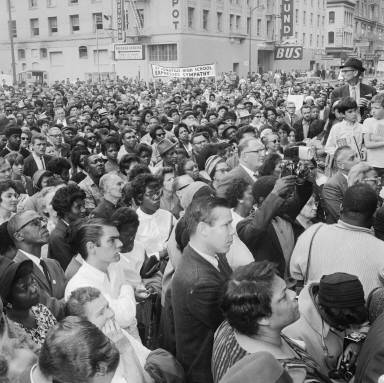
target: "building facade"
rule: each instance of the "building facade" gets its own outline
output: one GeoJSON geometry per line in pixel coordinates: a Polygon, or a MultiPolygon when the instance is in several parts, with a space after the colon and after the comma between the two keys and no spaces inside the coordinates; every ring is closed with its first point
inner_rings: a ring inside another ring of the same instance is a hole
{"type": "MultiPolygon", "coordinates": [[[[29,70],[48,71],[49,82],[70,78],[69,80],[119,76],[139,77],[147,80],[151,79],[151,64],[175,67],[216,63],[216,73],[234,71],[245,77],[249,71],[258,72],[279,69],[290,70],[294,69],[305,70],[321,65],[324,54],[326,0],[293,0],[293,43],[304,47],[303,60],[274,60],[274,48],[285,42],[281,38],[281,0],[65,0],[11,0],[12,31],[14,38],[17,73],[29,70]],[[129,59],[115,60],[114,44],[131,44],[142,46],[143,56],[124,56],[129,59]]],[[[0,0],[0,72],[11,73],[11,59],[8,28],[7,0],[0,0]]]]}

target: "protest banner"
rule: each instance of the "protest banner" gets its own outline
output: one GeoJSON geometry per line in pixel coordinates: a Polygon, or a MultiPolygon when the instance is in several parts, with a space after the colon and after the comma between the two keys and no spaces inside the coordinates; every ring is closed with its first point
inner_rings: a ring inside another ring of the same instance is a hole
{"type": "Polygon", "coordinates": [[[152,64],[152,74],[154,78],[162,77],[177,78],[194,78],[211,77],[215,77],[216,73],[215,68],[215,64],[210,64],[194,66],[186,67],[164,67],[156,64],[152,64]]]}

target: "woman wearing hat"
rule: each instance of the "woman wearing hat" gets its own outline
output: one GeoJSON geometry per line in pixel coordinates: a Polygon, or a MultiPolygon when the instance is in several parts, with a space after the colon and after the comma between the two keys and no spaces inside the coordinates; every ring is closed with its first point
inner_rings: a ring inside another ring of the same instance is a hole
{"type": "Polygon", "coordinates": [[[218,155],[213,155],[209,157],[208,158],[205,163],[205,171],[209,177],[212,181],[211,186],[216,190],[217,187],[223,178],[229,171],[229,167],[223,157],[222,157],[218,155]]]}
{"type": "Polygon", "coordinates": [[[5,306],[5,311],[10,325],[18,330],[22,333],[27,334],[30,339],[39,346],[43,344],[48,330],[56,324],[56,319],[47,307],[40,303],[39,287],[33,276],[33,264],[30,260],[16,263],[4,257],[0,257],[0,296],[5,306]]]}

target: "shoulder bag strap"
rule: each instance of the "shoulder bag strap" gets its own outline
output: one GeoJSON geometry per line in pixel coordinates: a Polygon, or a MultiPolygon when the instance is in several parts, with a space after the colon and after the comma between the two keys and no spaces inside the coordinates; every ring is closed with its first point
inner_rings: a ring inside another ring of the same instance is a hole
{"type": "Polygon", "coordinates": [[[312,249],[313,242],[316,235],[320,229],[320,228],[324,225],[322,224],[318,226],[314,232],[313,236],[312,236],[309,248],[308,258],[305,275],[304,278],[304,285],[307,283],[308,279],[309,270],[310,266],[312,249]]]}

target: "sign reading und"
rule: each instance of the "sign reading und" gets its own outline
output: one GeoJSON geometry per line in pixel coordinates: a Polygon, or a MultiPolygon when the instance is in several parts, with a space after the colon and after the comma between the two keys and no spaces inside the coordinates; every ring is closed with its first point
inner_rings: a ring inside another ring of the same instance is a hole
{"type": "Polygon", "coordinates": [[[279,46],[275,48],[274,60],[301,60],[303,57],[303,47],[301,46],[279,46]]]}
{"type": "Polygon", "coordinates": [[[143,60],[144,58],[144,46],[140,44],[115,44],[114,46],[114,50],[115,60],[143,60]]]}
{"type": "Polygon", "coordinates": [[[281,11],[281,36],[282,40],[291,36],[293,36],[293,0],[282,0],[281,11]]]}
{"type": "Polygon", "coordinates": [[[152,74],[154,78],[160,77],[179,78],[194,78],[211,77],[215,77],[216,74],[215,69],[215,64],[210,64],[194,66],[186,67],[165,67],[158,65],[152,64],[152,74]]]}
{"type": "Polygon", "coordinates": [[[117,38],[119,41],[123,41],[124,39],[124,0],[117,0],[116,6],[116,10],[117,30],[117,38]]]}

